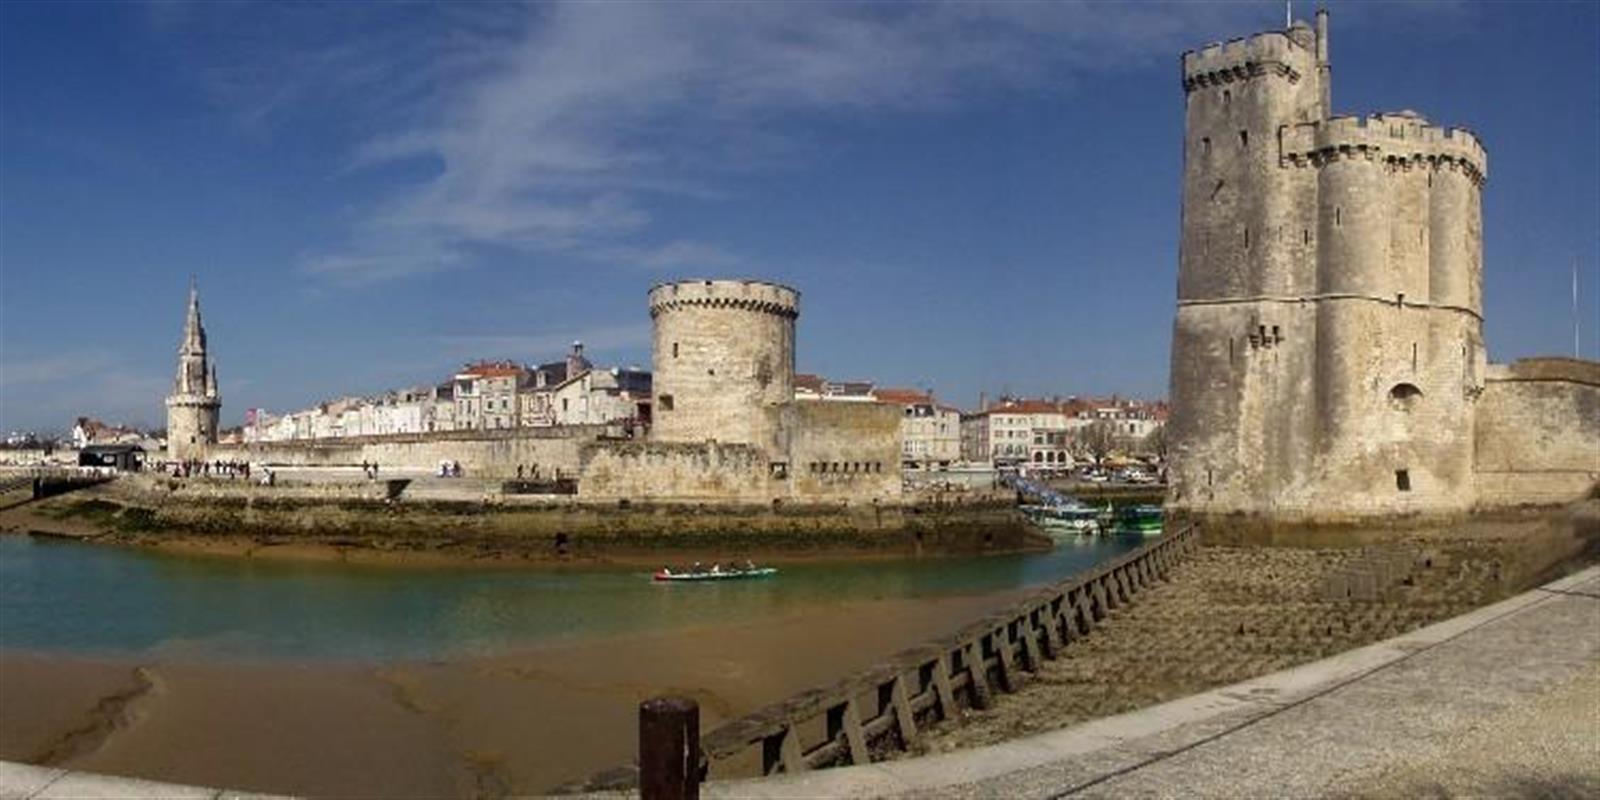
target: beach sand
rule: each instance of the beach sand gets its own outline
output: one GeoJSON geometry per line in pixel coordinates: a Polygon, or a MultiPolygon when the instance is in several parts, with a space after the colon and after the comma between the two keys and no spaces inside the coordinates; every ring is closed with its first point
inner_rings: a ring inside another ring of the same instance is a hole
{"type": "Polygon", "coordinates": [[[90,659],[11,653],[0,655],[0,758],[65,765],[84,770],[175,782],[314,796],[494,796],[537,792],[629,761],[635,756],[637,703],[663,693],[685,694],[701,702],[703,730],[809,687],[827,684],[1021,597],[1017,592],[982,596],[868,602],[824,608],[755,623],[577,641],[479,659],[379,664],[295,663],[231,664],[188,659],[90,659]]]}

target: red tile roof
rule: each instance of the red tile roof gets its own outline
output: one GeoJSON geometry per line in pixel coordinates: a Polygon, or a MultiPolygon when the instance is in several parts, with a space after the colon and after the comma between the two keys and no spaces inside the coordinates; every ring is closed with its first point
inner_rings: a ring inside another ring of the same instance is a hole
{"type": "Polygon", "coordinates": [[[903,405],[932,404],[932,398],[930,394],[915,389],[893,388],[876,388],[872,393],[878,402],[903,405]]]}

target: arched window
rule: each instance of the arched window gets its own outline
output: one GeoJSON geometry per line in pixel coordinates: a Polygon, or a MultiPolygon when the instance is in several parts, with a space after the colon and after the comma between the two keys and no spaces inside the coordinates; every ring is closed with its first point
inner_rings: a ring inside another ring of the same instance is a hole
{"type": "Polygon", "coordinates": [[[1397,383],[1389,391],[1389,398],[1392,407],[1402,411],[1410,411],[1420,400],[1423,393],[1418,387],[1410,383],[1397,383]]]}

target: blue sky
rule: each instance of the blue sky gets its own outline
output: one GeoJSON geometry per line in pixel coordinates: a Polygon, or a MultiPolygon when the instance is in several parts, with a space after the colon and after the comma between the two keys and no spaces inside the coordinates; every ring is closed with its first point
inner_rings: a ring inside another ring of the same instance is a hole
{"type": "MultiPolygon", "coordinates": [[[[1178,54],[1201,44],[1283,26],[1282,3],[1185,4],[418,4],[22,3],[0,3],[0,428],[62,428],[78,413],[162,425],[189,274],[197,274],[230,425],[249,407],[289,410],[326,398],[434,381],[468,358],[555,359],[576,338],[603,364],[648,364],[647,288],[681,277],[746,276],[784,281],[803,291],[798,360],[803,371],[929,388],[962,407],[984,392],[1164,395],[1175,283],[1182,109],[1178,54]]],[[[1409,108],[1480,134],[1491,154],[1485,201],[1486,331],[1493,359],[1571,351],[1570,269],[1582,268],[1586,357],[1600,351],[1600,3],[1333,3],[1334,105],[1341,113],[1409,108]]]]}

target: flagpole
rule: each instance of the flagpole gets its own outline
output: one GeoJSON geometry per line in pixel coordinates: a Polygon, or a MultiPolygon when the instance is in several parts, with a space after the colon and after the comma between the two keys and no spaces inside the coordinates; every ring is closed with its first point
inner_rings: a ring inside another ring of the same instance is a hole
{"type": "Polygon", "coordinates": [[[1572,274],[1572,303],[1574,338],[1574,348],[1573,355],[1575,359],[1581,358],[1580,318],[1579,309],[1578,273],[1578,263],[1576,258],[1573,263],[1572,274]]]}

